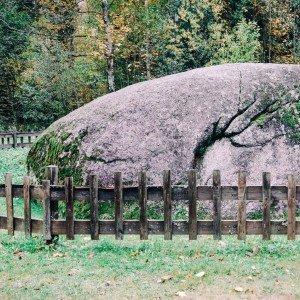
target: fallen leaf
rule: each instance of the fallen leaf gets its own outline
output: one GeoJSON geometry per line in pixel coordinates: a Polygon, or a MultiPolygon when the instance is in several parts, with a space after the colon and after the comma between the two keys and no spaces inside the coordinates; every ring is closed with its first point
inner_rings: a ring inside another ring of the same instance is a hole
{"type": "Polygon", "coordinates": [[[110,281],[106,281],[104,284],[104,286],[108,287],[109,285],[110,287],[111,283],[110,281]]]}
{"type": "Polygon", "coordinates": [[[244,290],[242,287],[238,286],[233,289],[237,292],[243,292],[244,290]]]}
{"type": "Polygon", "coordinates": [[[92,259],[94,257],[94,253],[89,253],[88,258],[88,259],[92,259]]]}
{"type": "Polygon", "coordinates": [[[174,277],[171,275],[167,275],[162,277],[158,280],[158,283],[163,283],[172,279],[174,277]]]}
{"type": "Polygon", "coordinates": [[[188,295],[183,291],[179,291],[175,293],[175,295],[181,298],[185,297],[188,295]]]}
{"type": "Polygon", "coordinates": [[[259,248],[256,244],[252,249],[252,253],[255,255],[259,252],[259,248]]]}
{"type": "Polygon", "coordinates": [[[227,243],[223,241],[219,241],[218,244],[223,248],[227,246],[227,243]]]}
{"type": "Polygon", "coordinates": [[[64,257],[64,254],[63,253],[59,253],[57,252],[53,254],[54,259],[55,258],[64,257]]]}
{"type": "Polygon", "coordinates": [[[201,254],[199,250],[198,249],[195,253],[193,258],[196,259],[200,258],[201,256],[201,254]]]}
{"type": "Polygon", "coordinates": [[[139,251],[135,251],[131,253],[130,256],[135,257],[139,255],[140,254],[139,251]]]}
{"type": "Polygon", "coordinates": [[[25,256],[24,252],[23,252],[20,250],[15,250],[13,253],[15,257],[19,259],[20,260],[25,256]]]}
{"type": "Polygon", "coordinates": [[[200,271],[202,272],[198,272],[197,274],[195,274],[196,277],[201,278],[206,274],[204,271],[200,271]]]}
{"type": "Polygon", "coordinates": [[[74,268],[72,269],[68,272],[69,277],[70,276],[73,276],[78,274],[79,272],[79,270],[75,268],[74,268]]]}

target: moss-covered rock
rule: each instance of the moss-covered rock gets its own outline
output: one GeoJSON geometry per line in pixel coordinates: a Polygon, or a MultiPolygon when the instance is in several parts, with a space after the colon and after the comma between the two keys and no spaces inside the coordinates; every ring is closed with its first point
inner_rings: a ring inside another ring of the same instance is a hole
{"type": "Polygon", "coordinates": [[[79,147],[84,134],[80,134],[74,139],[68,139],[71,134],[66,132],[60,132],[49,131],[40,136],[31,148],[27,157],[27,164],[29,171],[33,172],[37,178],[41,180],[45,178],[45,167],[51,165],[55,165],[59,167],[59,178],[62,179],[69,176],[73,176],[75,184],[81,184],[83,181],[82,169],[81,162],[82,160],[79,154],[79,147]]]}

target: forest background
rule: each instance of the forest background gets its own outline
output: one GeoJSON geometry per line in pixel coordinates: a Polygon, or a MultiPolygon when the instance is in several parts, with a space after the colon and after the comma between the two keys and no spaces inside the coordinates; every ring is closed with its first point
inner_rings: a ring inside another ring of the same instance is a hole
{"type": "Polygon", "coordinates": [[[97,97],[122,88],[134,83],[195,68],[224,63],[247,62],[286,63],[300,63],[300,0],[82,0],[0,0],[0,130],[41,130],[62,116],[97,97]]]}

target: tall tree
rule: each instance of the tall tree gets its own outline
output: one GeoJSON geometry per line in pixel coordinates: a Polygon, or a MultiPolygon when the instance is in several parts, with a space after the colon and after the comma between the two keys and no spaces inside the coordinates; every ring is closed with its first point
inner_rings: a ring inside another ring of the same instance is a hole
{"type": "Polygon", "coordinates": [[[19,103],[15,96],[15,91],[18,85],[19,76],[26,67],[25,59],[23,54],[29,43],[29,37],[34,19],[34,3],[30,1],[14,0],[0,0],[0,126],[4,128],[16,127],[22,121],[18,119],[20,108],[19,103]]]}
{"type": "Polygon", "coordinates": [[[115,91],[114,67],[114,48],[112,36],[112,28],[110,20],[110,17],[109,10],[110,12],[108,0],[102,0],[102,13],[105,31],[106,45],[106,51],[105,56],[106,54],[107,67],[108,89],[111,92],[115,91]]]}

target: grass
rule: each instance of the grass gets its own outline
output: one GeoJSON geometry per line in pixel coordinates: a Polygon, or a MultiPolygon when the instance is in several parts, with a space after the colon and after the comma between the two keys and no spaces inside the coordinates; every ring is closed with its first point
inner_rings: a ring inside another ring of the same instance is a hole
{"type": "MultiPolygon", "coordinates": [[[[0,150],[0,179],[1,177],[0,183],[3,183],[5,174],[9,172],[13,174],[13,183],[18,184],[22,184],[24,175],[26,175],[27,171],[26,164],[26,158],[29,148],[19,148],[13,149],[6,149],[0,150]]],[[[14,212],[15,216],[23,216],[23,199],[14,198],[14,212]]],[[[38,218],[42,216],[42,206],[36,202],[32,202],[32,218],[38,218]]],[[[6,215],[6,204],[3,198],[0,198],[0,215],[6,215]]]]}
{"type": "Polygon", "coordinates": [[[3,179],[6,173],[9,172],[13,173],[13,182],[17,184],[22,183],[23,179],[23,176],[26,175],[27,170],[26,165],[26,156],[29,150],[28,148],[18,148],[14,149],[13,148],[9,149],[0,149],[0,174],[1,182],[3,182],[3,179]]]}
{"type": "MultiPolygon", "coordinates": [[[[196,241],[188,241],[186,237],[174,237],[173,241],[163,241],[161,236],[151,237],[149,241],[140,241],[136,236],[126,236],[124,241],[116,241],[111,237],[100,237],[100,241],[91,241],[89,237],[77,236],[74,241],[67,241],[62,236],[56,244],[49,246],[44,244],[41,235],[26,240],[21,233],[13,237],[8,236],[3,230],[0,234],[0,299],[64,299],[77,298],[81,299],[102,298],[172,298],[178,295],[196,299],[219,298],[275,298],[300,298],[300,240],[287,241],[285,237],[275,237],[270,241],[262,241],[260,237],[248,237],[246,241],[239,241],[234,237],[225,237],[221,242],[215,241],[210,237],[201,237],[196,241]]],[[[14,183],[20,183],[26,170],[25,163],[26,148],[16,150],[0,150],[0,177],[10,170],[14,173],[14,183]]],[[[22,200],[15,200],[16,214],[22,215],[22,200]]],[[[33,209],[33,215],[39,217],[43,210],[37,204],[33,209]]],[[[0,214],[6,207],[0,202],[0,214]]]]}
{"type": "Polygon", "coordinates": [[[78,298],[145,298],[174,297],[179,291],[191,297],[234,297],[261,297],[266,296],[275,297],[293,295],[300,298],[300,288],[298,280],[300,276],[300,241],[292,242],[287,242],[285,238],[277,238],[270,242],[262,242],[260,237],[250,238],[245,242],[237,241],[235,237],[228,237],[221,242],[214,241],[210,238],[202,238],[198,241],[189,242],[186,238],[177,237],[172,241],[165,242],[159,237],[152,238],[148,241],[141,242],[135,237],[128,237],[123,241],[117,241],[106,237],[97,242],[81,237],[73,241],[60,240],[58,244],[53,246],[45,246],[39,236],[26,241],[22,236],[11,238],[5,234],[1,234],[0,253],[0,298],[33,299],[55,298],[59,299],[78,298]]]}

